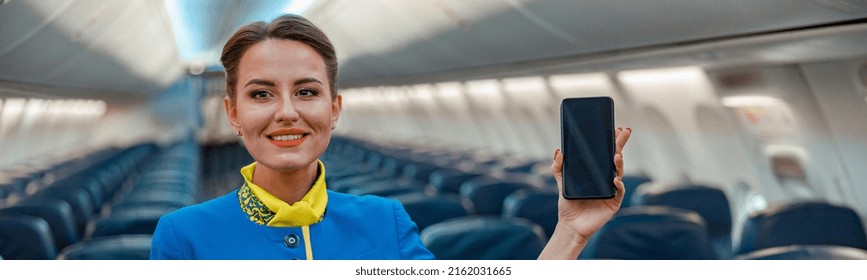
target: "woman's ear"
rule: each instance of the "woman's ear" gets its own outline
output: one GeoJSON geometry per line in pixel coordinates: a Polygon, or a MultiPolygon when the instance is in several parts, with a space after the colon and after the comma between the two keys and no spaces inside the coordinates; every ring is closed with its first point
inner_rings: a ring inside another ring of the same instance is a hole
{"type": "Polygon", "coordinates": [[[240,126],[238,121],[236,105],[232,101],[228,95],[224,99],[224,107],[226,111],[226,115],[230,125],[235,133],[240,133],[240,126]]]}
{"type": "Polygon", "coordinates": [[[332,124],[331,128],[333,131],[336,127],[337,122],[339,118],[342,108],[342,97],[341,95],[337,95],[332,102],[332,124]]]}

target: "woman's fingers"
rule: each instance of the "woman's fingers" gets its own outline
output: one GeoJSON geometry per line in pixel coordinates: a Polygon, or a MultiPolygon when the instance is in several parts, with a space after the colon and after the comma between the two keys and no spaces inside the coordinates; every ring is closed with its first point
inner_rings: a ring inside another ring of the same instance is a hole
{"type": "Polygon", "coordinates": [[[616,153],[614,159],[616,175],[618,177],[622,177],[623,173],[624,167],[623,168],[624,163],[623,159],[622,154],[618,153],[617,155],[616,153]]]}
{"type": "Polygon", "coordinates": [[[621,154],[623,149],[631,135],[632,130],[629,128],[624,129],[618,128],[615,134],[616,154],[621,154]]]}
{"type": "Polygon", "coordinates": [[[614,182],[616,189],[616,191],[615,200],[621,202],[621,204],[625,196],[625,187],[620,176],[616,177],[615,176],[614,182]]]}
{"type": "Polygon", "coordinates": [[[562,174],[563,160],[563,156],[559,148],[555,150],[554,159],[551,168],[552,173],[555,178],[559,192],[562,193],[562,174]]]}

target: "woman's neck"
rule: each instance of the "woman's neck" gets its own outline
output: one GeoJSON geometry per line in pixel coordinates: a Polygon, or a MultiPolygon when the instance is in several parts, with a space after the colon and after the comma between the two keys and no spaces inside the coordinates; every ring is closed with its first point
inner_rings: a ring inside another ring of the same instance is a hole
{"type": "Polygon", "coordinates": [[[302,199],[309,191],[317,178],[318,172],[318,161],[315,161],[306,167],[290,171],[280,171],[269,168],[261,164],[257,164],[252,177],[253,183],[257,185],[269,193],[290,205],[302,199]]]}

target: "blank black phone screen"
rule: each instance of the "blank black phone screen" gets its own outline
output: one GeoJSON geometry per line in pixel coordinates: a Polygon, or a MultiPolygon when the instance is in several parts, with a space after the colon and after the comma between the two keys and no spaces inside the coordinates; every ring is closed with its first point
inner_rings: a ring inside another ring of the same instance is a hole
{"type": "Polygon", "coordinates": [[[582,98],[566,98],[561,103],[561,130],[563,158],[563,197],[569,199],[582,199],[611,198],[615,196],[616,190],[613,181],[615,176],[614,155],[614,115],[613,100],[609,97],[584,97],[582,98]]]}

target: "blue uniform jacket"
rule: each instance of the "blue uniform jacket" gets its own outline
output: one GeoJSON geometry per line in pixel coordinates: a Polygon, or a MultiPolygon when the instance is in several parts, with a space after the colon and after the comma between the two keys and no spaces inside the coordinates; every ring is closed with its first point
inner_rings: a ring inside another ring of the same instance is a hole
{"type": "Polygon", "coordinates": [[[240,207],[236,190],[225,195],[201,204],[185,207],[164,216],[160,219],[153,237],[151,259],[227,259],[231,260],[254,259],[306,259],[305,239],[309,239],[313,259],[349,259],[353,260],[374,259],[434,259],[433,255],[426,249],[419,239],[417,228],[399,202],[375,196],[358,196],[328,191],[328,203],[323,221],[309,226],[310,235],[305,238],[301,227],[269,227],[252,222],[240,207]]]}

